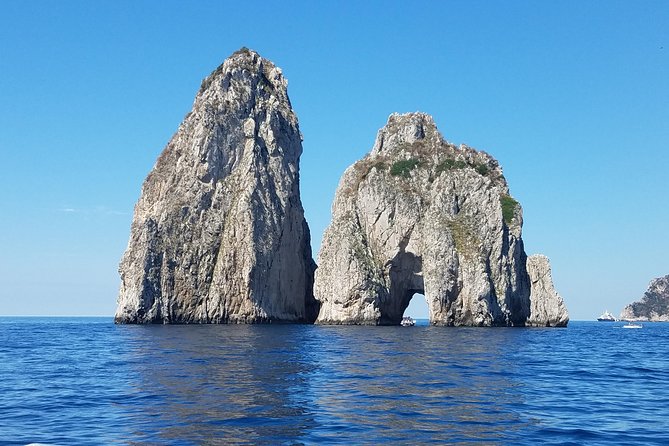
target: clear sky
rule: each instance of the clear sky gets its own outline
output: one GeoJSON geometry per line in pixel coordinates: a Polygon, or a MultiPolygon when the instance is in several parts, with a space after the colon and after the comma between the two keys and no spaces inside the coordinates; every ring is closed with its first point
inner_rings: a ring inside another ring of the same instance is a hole
{"type": "Polygon", "coordinates": [[[191,106],[202,79],[238,48],[246,45],[280,66],[289,81],[289,93],[305,137],[301,173],[302,198],[313,239],[314,256],[330,216],[330,206],[338,180],[346,167],[369,152],[377,132],[392,112],[423,111],[433,115],[445,139],[487,151],[501,162],[512,193],[524,206],[524,237],[527,253],[544,253],[551,258],[556,286],[565,299],[573,320],[591,319],[607,308],[617,314],[626,304],[641,297],[650,279],[669,273],[668,201],[669,135],[669,2],[665,1],[350,1],[324,2],[182,1],[1,1],[0,8],[0,315],[113,315],[119,283],[117,264],[126,246],[133,210],[143,179],[191,106]]]}

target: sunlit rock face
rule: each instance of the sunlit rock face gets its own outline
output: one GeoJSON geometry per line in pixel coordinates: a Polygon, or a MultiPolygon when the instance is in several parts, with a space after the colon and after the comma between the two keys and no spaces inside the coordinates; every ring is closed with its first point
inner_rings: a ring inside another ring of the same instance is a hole
{"type": "Polygon", "coordinates": [[[430,322],[436,325],[463,326],[565,326],[569,319],[562,299],[553,288],[547,260],[529,264],[536,273],[531,280],[521,237],[522,208],[510,195],[508,186],[497,161],[487,154],[462,145],[457,147],[444,140],[431,117],[420,112],[402,115],[393,114],[379,132],[371,153],[347,169],[340,181],[332,208],[332,222],[324,234],[316,274],[314,295],[321,305],[317,324],[398,324],[414,293],[424,294],[428,304],[430,322]]]}
{"type": "Polygon", "coordinates": [[[309,230],[304,217],[299,188],[299,161],[302,149],[298,122],[287,95],[287,82],[279,68],[253,51],[242,49],[234,54],[203,81],[192,109],[162,153],[145,181],[135,208],[129,243],[120,265],[121,285],[115,319],[117,323],[210,323],[313,322],[319,309],[312,293],[314,264],[311,254],[309,230]]]}
{"type": "Polygon", "coordinates": [[[530,284],[530,314],[526,324],[532,326],[566,326],[569,320],[567,310],[563,300],[556,291],[553,284],[550,264],[549,260],[545,255],[536,255],[528,256],[526,264],[527,271],[530,284]]]}
{"type": "Polygon", "coordinates": [[[626,306],[620,314],[620,319],[635,321],[669,321],[669,275],[657,278],[652,280],[640,301],[634,302],[626,306]]]}

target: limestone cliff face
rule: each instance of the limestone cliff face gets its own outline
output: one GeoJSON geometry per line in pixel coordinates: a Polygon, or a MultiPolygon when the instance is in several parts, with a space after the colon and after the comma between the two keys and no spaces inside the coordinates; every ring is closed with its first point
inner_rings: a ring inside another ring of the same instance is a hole
{"type": "Polygon", "coordinates": [[[647,290],[641,300],[627,305],[620,314],[620,319],[638,321],[669,321],[669,275],[657,278],[651,281],[647,290]]]}
{"type": "Polygon", "coordinates": [[[431,324],[439,325],[510,326],[537,325],[567,325],[568,317],[562,299],[553,291],[549,269],[531,269],[536,273],[531,281],[521,237],[522,213],[520,205],[510,196],[508,186],[497,161],[487,154],[465,146],[456,147],[443,139],[430,116],[419,113],[391,115],[386,126],[380,130],[371,153],[347,169],[339,184],[332,209],[332,222],[324,234],[315,281],[315,297],[321,304],[317,324],[398,324],[414,292],[424,294],[428,304],[431,324]]]}
{"type": "Polygon", "coordinates": [[[115,319],[117,323],[251,323],[277,321],[313,322],[318,310],[312,291],[314,265],[311,254],[309,229],[304,218],[299,189],[299,161],[302,151],[300,130],[287,94],[287,83],[280,69],[253,51],[242,49],[234,54],[203,81],[192,109],[162,153],[143,185],[141,196],[135,208],[129,243],[120,265],[121,285],[115,319]]]}

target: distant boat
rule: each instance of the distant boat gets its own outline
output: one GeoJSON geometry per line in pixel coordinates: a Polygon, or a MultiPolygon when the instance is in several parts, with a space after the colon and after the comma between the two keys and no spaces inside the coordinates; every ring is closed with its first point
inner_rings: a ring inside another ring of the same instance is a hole
{"type": "Polygon", "coordinates": [[[415,325],[415,320],[408,316],[404,316],[400,324],[402,326],[406,327],[415,325]]]}
{"type": "Polygon", "coordinates": [[[597,321],[604,322],[614,322],[618,320],[607,310],[601,315],[597,318],[597,321]]]}
{"type": "Polygon", "coordinates": [[[630,321],[629,321],[621,328],[630,329],[639,329],[643,328],[642,324],[637,323],[630,321]]]}

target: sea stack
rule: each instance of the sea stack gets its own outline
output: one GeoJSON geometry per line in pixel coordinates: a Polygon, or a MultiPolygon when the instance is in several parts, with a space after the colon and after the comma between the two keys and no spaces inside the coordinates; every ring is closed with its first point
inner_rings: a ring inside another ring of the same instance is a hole
{"type": "Polygon", "coordinates": [[[120,265],[121,284],[115,321],[119,323],[231,323],[314,322],[319,307],[313,297],[313,275],[315,267],[311,254],[310,237],[300,198],[299,163],[302,147],[299,126],[287,94],[287,82],[279,68],[253,51],[244,48],[236,52],[203,81],[192,108],[160,156],[143,184],[141,195],[135,207],[129,243],[120,265]]]}
{"type": "Polygon", "coordinates": [[[335,324],[398,325],[414,293],[424,294],[428,305],[430,322],[435,325],[460,326],[566,326],[569,319],[564,303],[553,287],[547,257],[526,257],[521,236],[523,208],[511,196],[500,166],[490,155],[463,145],[456,146],[444,140],[431,117],[422,113],[392,114],[386,125],[379,132],[371,153],[347,169],[340,181],[332,208],[332,222],[324,233],[315,280],[315,296],[322,306],[316,323],[335,324]]]}
{"type": "Polygon", "coordinates": [[[624,308],[620,315],[620,319],[631,321],[649,321],[664,322],[669,321],[669,275],[668,275],[651,280],[647,290],[639,301],[631,303],[624,308]]]}

